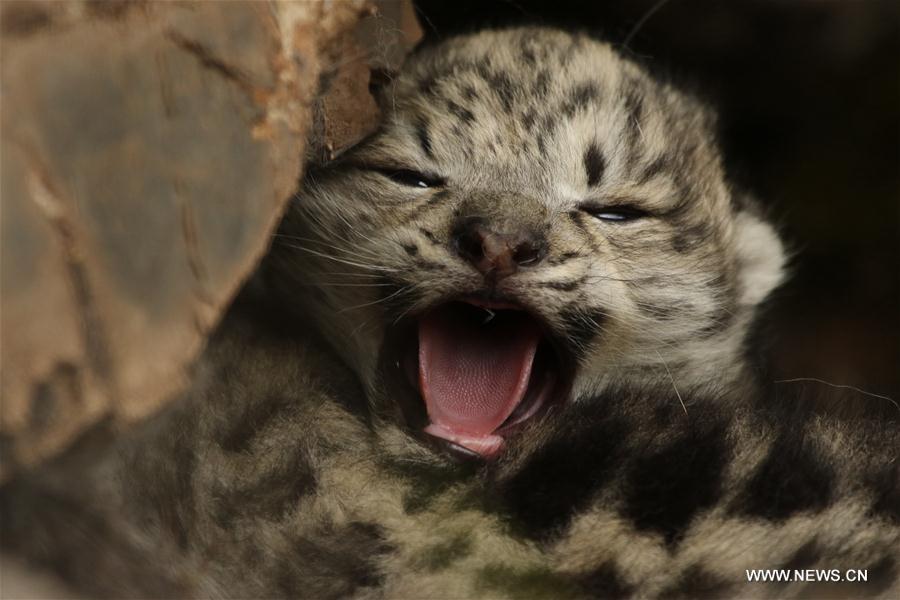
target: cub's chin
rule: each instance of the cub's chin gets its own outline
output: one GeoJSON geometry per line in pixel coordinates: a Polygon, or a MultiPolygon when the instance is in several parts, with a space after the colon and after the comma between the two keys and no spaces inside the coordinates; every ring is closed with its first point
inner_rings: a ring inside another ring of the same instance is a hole
{"type": "Polygon", "coordinates": [[[396,403],[405,425],[416,435],[454,456],[471,459],[491,459],[501,453],[507,443],[525,424],[535,422],[554,406],[564,402],[570,391],[574,374],[572,356],[561,337],[525,307],[511,301],[460,297],[436,304],[417,315],[404,319],[389,330],[381,355],[381,367],[389,400],[396,403]]]}

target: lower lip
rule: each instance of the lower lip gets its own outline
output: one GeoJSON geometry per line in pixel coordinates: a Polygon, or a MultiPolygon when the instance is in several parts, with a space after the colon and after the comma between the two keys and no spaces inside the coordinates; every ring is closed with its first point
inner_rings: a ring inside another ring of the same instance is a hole
{"type": "Polygon", "coordinates": [[[478,455],[484,458],[489,458],[498,454],[502,447],[505,439],[499,435],[493,434],[478,437],[466,436],[449,430],[433,423],[425,427],[423,431],[428,434],[440,440],[445,440],[453,444],[478,455]]]}

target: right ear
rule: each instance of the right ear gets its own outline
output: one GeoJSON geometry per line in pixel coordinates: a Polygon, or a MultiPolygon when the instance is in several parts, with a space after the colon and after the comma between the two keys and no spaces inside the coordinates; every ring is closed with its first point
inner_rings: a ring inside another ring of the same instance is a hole
{"type": "Polygon", "coordinates": [[[746,200],[738,210],[735,219],[735,241],[738,266],[739,296],[740,303],[746,306],[754,306],[760,303],[779,285],[784,281],[786,257],[784,246],[774,227],[762,217],[761,212],[752,200],[746,200]]]}

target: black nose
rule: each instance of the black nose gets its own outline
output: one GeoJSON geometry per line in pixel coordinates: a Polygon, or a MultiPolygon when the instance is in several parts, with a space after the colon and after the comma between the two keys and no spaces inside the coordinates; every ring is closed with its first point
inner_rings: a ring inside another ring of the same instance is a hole
{"type": "Polygon", "coordinates": [[[458,220],[453,232],[453,242],[457,252],[487,278],[498,280],[515,273],[519,267],[533,265],[541,261],[546,253],[546,242],[542,235],[522,230],[499,232],[490,227],[482,218],[470,217],[458,220]]]}

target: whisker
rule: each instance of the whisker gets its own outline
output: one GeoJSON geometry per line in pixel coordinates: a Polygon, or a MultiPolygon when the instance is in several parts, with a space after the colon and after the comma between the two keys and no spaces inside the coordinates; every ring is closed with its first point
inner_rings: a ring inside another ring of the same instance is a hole
{"type": "Polygon", "coordinates": [[[410,286],[404,286],[397,290],[393,293],[385,297],[377,299],[373,301],[365,303],[344,308],[337,312],[340,314],[349,311],[375,305],[387,301],[396,297],[401,294],[410,290],[410,286]]]}
{"type": "Polygon", "coordinates": [[[669,377],[676,395],[679,401],[686,416],[688,415],[687,409],[680,393],[677,388],[674,378],[672,375],[668,365],[660,353],[657,351],[655,352],[664,366],[667,373],[669,377]]]}
{"type": "Polygon", "coordinates": [[[323,282],[315,283],[295,282],[296,285],[304,287],[397,287],[392,283],[351,283],[323,282]]]}
{"type": "Polygon", "coordinates": [[[810,377],[801,377],[774,381],[775,384],[790,383],[811,382],[823,384],[834,388],[843,389],[848,389],[867,396],[888,401],[894,405],[900,411],[900,405],[895,400],[887,396],[866,391],[854,386],[845,384],[836,384],[821,379],[810,377]]]}
{"type": "Polygon", "coordinates": [[[322,246],[329,249],[358,258],[376,259],[380,258],[376,253],[367,251],[362,253],[358,248],[353,252],[346,246],[339,246],[331,244],[319,239],[308,238],[300,236],[294,236],[283,234],[273,234],[273,237],[281,237],[297,241],[307,242],[322,246]]]}
{"type": "Polygon", "coordinates": [[[310,248],[293,244],[283,244],[286,246],[298,250],[304,251],[319,257],[341,263],[360,268],[378,271],[393,272],[397,272],[398,269],[377,265],[368,265],[335,257],[313,250],[310,248]]]}

